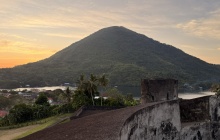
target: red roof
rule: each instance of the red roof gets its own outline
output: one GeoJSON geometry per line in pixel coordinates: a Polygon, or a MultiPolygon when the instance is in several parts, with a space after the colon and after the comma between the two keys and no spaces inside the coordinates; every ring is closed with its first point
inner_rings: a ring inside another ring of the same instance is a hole
{"type": "Polygon", "coordinates": [[[0,109],[0,117],[4,117],[9,113],[6,111],[1,111],[0,109]]]}

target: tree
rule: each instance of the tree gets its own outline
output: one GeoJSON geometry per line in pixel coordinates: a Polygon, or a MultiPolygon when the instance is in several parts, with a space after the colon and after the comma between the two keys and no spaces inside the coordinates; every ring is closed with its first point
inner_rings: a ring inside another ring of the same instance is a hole
{"type": "Polygon", "coordinates": [[[71,101],[71,92],[68,86],[64,94],[64,96],[67,100],[68,103],[72,102],[71,101]]]}
{"type": "Polygon", "coordinates": [[[108,97],[105,101],[104,104],[108,106],[124,106],[124,102],[122,93],[117,89],[115,88],[111,88],[106,91],[108,97]]]}
{"type": "Polygon", "coordinates": [[[84,94],[77,92],[79,93],[76,92],[73,96],[73,101],[72,106],[75,110],[79,108],[84,105],[88,105],[91,104],[91,100],[88,98],[89,97],[84,94]]]}
{"type": "Polygon", "coordinates": [[[33,111],[31,106],[24,104],[17,104],[19,105],[15,105],[12,109],[10,109],[8,117],[10,124],[15,124],[25,122],[33,119],[33,111]]]}
{"type": "MultiPolygon", "coordinates": [[[[104,74],[98,79],[99,81],[99,85],[100,85],[104,88],[106,88],[108,84],[108,79],[107,79],[105,74],[104,74]]],[[[102,105],[102,97],[100,95],[101,101],[101,107],[102,105]]]]}
{"type": "Polygon", "coordinates": [[[79,86],[78,84],[78,89],[81,91],[85,90],[84,89],[85,75],[83,74],[81,74],[79,79],[78,82],[79,86]]]}
{"type": "Polygon", "coordinates": [[[106,87],[108,84],[109,80],[107,79],[105,74],[104,74],[97,80],[99,80],[99,84],[103,87],[106,87]]]}
{"type": "Polygon", "coordinates": [[[46,95],[42,93],[41,93],[35,102],[35,104],[40,105],[48,105],[49,107],[48,99],[46,95]]]}
{"type": "Polygon", "coordinates": [[[86,77],[82,74],[83,75],[80,75],[78,82],[78,86],[76,92],[75,90],[75,94],[79,94],[80,93],[85,95],[90,99],[92,100],[93,105],[95,105],[94,101],[94,97],[96,93],[99,94],[98,89],[99,86],[106,87],[108,83],[108,79],[106,77],[104,73],[101,77],[99,77],[93,74],[90,74],[90,76],[88,80],[84,78],[86,77]]]}
{"type": "Polygon", "coordinates": [[[97,80],[98,80],[96,76],[92,74],[91,73],[90,78],[87,85],[87,90],[88,90],[90,94],[92,99],[93,105],[94,107],[94,93],[98,92],[97,91],[97,80]]]}
{"type": "Polygon", "coordinates": [[[78,84],[77,92],[85,94],[87,97],[92,99],[93,106],[94,104],[94,93],[96,93],[98,88],[98,81],[97,76],[96,76],[92,74],[91,73],[90,78],[89,80],[85,80],[84,77],[84,75],[81,75],[79,81],[78,79],[79,86],[78,84]]]}

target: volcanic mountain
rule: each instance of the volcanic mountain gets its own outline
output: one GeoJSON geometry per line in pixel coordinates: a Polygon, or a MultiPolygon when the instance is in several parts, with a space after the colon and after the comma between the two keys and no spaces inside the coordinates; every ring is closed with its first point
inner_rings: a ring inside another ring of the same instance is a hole
{"type": "Polygon", "coordinates": [[[140,78],[173,78],[177,79],[182,83],[189,83],[207,81],[220,80],[220,69],[215,65],[207,63],[197,58],[187,54],[180,50],[170,45],[164,44],[161,43],[152,39],[123,27],[114,26],[106,28],[100,30],[79,41],[74,43],[46,59],[37,62],[6,69],[0,69],[0,88],[19,87],[27,84],[31,86],[59,85],[66,82],[72,83],[76,82],[80,74],[90,75],[90,73],[97,74],[106,74],[110,80],[110,84],[119,85],[140,85],[140,78]]]}

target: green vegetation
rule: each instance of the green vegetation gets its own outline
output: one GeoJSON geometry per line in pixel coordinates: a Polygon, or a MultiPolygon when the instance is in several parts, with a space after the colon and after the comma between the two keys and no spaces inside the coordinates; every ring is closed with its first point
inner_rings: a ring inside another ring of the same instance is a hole
{"type": "MultiPolygon", "coordinates": [[[[93,98],[100,94],[98,89],[104,90],[108,84],[108,80],[104,74],[100,76],[95,75],[90,73],[90,77],[87,79],[84,75],[80,75],[78,82],[78,87],[73,93],[68,86],[65,92],[61,92],[58,90],[55,91],[55,93],[62,93],[66,101],[61,105],[50,105],[48,102],[48,96],[51,94],[45,93],[40,93],[34,104],[30,105],[22,103],[18,104],[14,106],[9,110],[9,114],[4,117],[4,118],[0,120],[0,126],[5,127],[10,126],[8,127],[18,126],[23,123],[27,123],[44,119],[55,115],[73,112],[79,108],[84,105],[102,106],[111,106],[118,107],[133,106],[139,103],[133,99],[132,94],[123,95],[115,88],[111,88],[105,91],[107,98],[108,99],[104,99],[101,95],[99,98],[93,98]]],[[[56,95],[59,96],[59,94],[56,95]]]]}
{"type": "Polygon", "coordinates": [[[134,106],[138,104],[139,104],[139,102],[133,99],[133,98],[132,94],[123,95],[120,91],[117,91],[119,90],[115,88],[111,88],[107,90],[106,93],[108,97],[108,99],[104,100],[104,103],[103,101],[104,106],[115,106],[119,107],[128,106],[134,106]]]}
{"type": "Polygon", "coordinates": [[[220,94],[220,84],[213,84],[211,90],[211,91],[215,92],[218,97],[220,94]]]}
{"type": "Polygon", "coordinates": [[[172,46],[164,44],[142,35],[122,27],[109,27],[101,30],[75,43],[55,54],[49,58],[44,60],[29,64],[15,67],[11,69],[0,69],[0,88],[8,88],[24,86],[27,84],[33,86],[60,85],[61,83],[77,81],[77,76],[83,73],[88,76],[91,72],[97,75],[104,73],[109,77],[111,85],[140,85],[140,79],[147,78],[173,78],[177,79],[182,83],[188,83],[190,84],[203,81],[211,82],[219,80],[220,70],[219,66],[207,63],[199,59],[189,55],[178,49],[172,46]]]}
{"type": "MultiPolygon", "coordinates": [[[[93,105],[95,105],[94,99],[95,95],[99,95],[98,88],[98,86],[106,87],[108,83],[108,80],[105,75],[100,76],[102,77],[95,76],[97,75],[90,74],[90,78],[87,80],[86,80],[84,75],[80,75],[80,77],[78,81],[78,83],[79,83],[77,88],[76,93],[81,94],[83,94],[92,100],[93,105]]],[[[75,96],[75,97],[76,98],[78,95],[75,96]]],[[[82,97],[82,95],[79,96],[82,97]]]]}
{"type": "MultiPolygon", "coordinates": [[[[47,97],[45,94],[41,93],[33,105],[29,104],[21,103],[15,105],[9,110],[9,114],[4,117],[4,118],[0,120],[0,126],[11,126],[16,125],[27,122],[34,121],[49,117],[55,115],[68,112],[70,111],[65,108],[67,108],[65,104],[64,105],[56,106],[57,105],[50,106],[50,103],[49,105],[47,97]]],[[[20,97],[19,95],[18,97],[20,97]]]]}
{"type": "Polygon", "coordinates": [[[61,114],[63,115],[58,115],[54,116],[41,120],[42,122],[46,122],[44,123],[43,123],[33,129],[30,130],[26,132],[21,135],[20,135],[14,139],[19,139],[29,135],[36,132],[44,129],[52,125],[56,124],[60,122],[60,120],[67,118],[68,118],[73,114],[61,114]]]}
{"type": "Polygon", "coordinates": [[[42,93],[41,93],[35,102],[36,105],[42,105],[43,106],[44,105],[49,106],[48,99],[46,95],[42,93]]]}
{"type": "Polygon", "coordinates": [[[30,100],[29,102],[27,99],[25,99],[18,95],[11,95],[10,98],[6,98],[6,97],[0,95],[0,109],[7,108],[9,108],[13,107],[13,106],[21,103],[30,104],[30,100]]]}

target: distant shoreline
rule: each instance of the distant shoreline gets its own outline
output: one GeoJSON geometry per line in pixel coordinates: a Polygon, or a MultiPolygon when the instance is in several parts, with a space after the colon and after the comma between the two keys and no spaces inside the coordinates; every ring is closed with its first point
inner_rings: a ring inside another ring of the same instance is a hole
{"type": "Polygon", "coordinates": [[[35,89],[40,91],[53,90],[60,89],[64,90],[68,87],[69,87],[74,90],[76,87],[66,86],[53,86],[49,87],[50,86],[46,87],[26,87],[22,88],[8,89],[0,89],[1,90],[8,90],[19,91],[28,90],[26,91],[34,90],[35,90],[35,89]]]}
{"type": "MultiPolygon", "coordinates": [[[[178,97],[184,99],[191,99],[205,96],[214,95],[216,94],[213,92],[205,91],[205,92],[189,93],[178,93],[178,97]]],[[[16,91],[20,92],[19,91],[27,90],[28,91],[33,90],[37,90],[42,91],[53,90],[51,91],[58,89],[64,90],[68,87],[66,86],[52,86],[50,87],[34,87],[20,88],[12,89],[12,90],[16,91]]],[[[141,94],[140,96],[138,96],[137,95],[133,97],[136,99],[140,99],[141,94]]],[[[72,87],[70,86],[71,89],[74,90],[76,89],[76,87],[72,87]]],[[[1,90],[11,90],[11,89],[0,89],[1,90]]]]}

